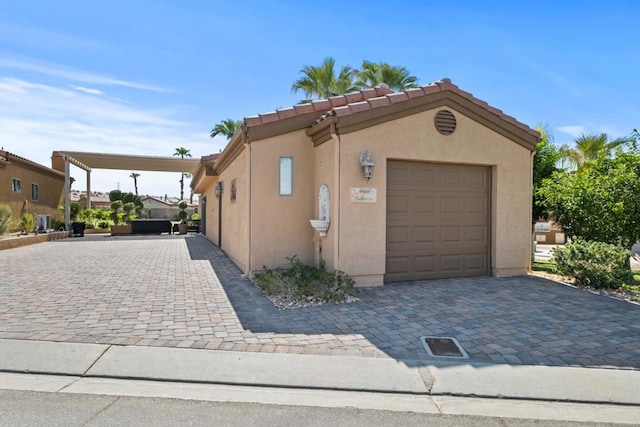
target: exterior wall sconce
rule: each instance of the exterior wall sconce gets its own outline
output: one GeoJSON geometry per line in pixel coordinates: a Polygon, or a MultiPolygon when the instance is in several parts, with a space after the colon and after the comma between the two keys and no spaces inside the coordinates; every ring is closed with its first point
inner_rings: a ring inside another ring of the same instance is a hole
{"type": "Polygon", "coordinates": [[[219,199],[221,196],[223,192],[224,187],[224,183],[221,181],[217,183],[215,187],[215,197],[219,199]]]}
{"type": "Polygon", "coordinates": [[[363,177],[366,179],[367,183],[373,175],[373,171],[375,166],[375,164],[371,158],[369,151],[362,151],[360,154],[360,163],[363,173],[363,177]]]}

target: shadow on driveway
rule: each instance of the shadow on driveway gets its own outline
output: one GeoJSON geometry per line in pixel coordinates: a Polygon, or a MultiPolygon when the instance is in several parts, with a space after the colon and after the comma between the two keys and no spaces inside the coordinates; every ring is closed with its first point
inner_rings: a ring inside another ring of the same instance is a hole
{"type": "Polygon", "coordinates": [[[418,338],[423,335],[456,337],[471,358],[459,361],[525,364],[592,366],[640,369],[640,306],[534,277],[495,278],[491,277],[450,279],[390,284],[383,287],[361,289],[356,303],[285,310],[277,310],[249,279],[241,277],[241,272],[220,249],[204,238],[186,239],[192,259],[209,261],[217,275],[243,327],[255,333],[326,335],[353,335],[354,341],[367,341],[388,355],[397,359],[423,359],[428,358],[418,338]]]}

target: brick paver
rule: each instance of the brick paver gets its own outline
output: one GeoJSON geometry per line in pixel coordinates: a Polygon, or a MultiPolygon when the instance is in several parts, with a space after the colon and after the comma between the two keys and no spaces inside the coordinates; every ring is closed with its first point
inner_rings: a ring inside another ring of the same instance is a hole
{"type": "Polygon", "coordinates": [[[356,303],[278,311],[218,248],[200,235],[177,236],[116,237],[92,236],[46,243],[0,252],[0,338],[5,338],[260,352],[429,359],[418,338],[422,335],[453,336],[461,343],[472,361],[502,363],[588,366],[640,369],[640,306],[591,293],[534,277],[449,279],[396,284],[362,290],[356,303]]]}

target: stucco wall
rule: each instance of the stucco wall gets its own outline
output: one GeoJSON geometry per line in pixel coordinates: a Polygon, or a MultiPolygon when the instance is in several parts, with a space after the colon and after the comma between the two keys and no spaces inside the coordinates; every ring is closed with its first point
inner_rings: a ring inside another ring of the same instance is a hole
{"type": "MultiPolygon", "coordinates": [[[[329,198],[329,208],[331,224],[326,237],[320,237],[318,233],[314,231],[315,248],[322,251],[321,257],[325,262],[327,270],[331,271],[337,268],[338,262],[337,240],[338,230],[340,225],[338,220],[338,193],[336,184],[338,180],[337,172],[338,154],[338,146],[335,140],[332,139],[315,148],[315,182],[314,191],[317,194],[321,185],[327,185],[330,191],[329,198]]],[[[315,197],[313,214],[316,219],[318,215],[318,197],[315,197]]]]}
{"type": "Polygon", "coordinates": [[[32,213],[50,215],[54,218],[62,219],[62,213],[57,209],[62,203],[62,193],[64,185],[64,177],[51,173],[47,173],[39,168],[28,163],[23,163],[19,160],[12,160],[10,164],[0,165],[0,204],[6,204],[11,208],[13,217],[19,217],[25,200],[28,200],[28,211],[32,213]],[[21,180],[21,192],[17,193],[13,192],[11,186],[13,177],[21,180]],[[33,183],[38,184],[38,201],[32,200],[32,190],[31,186],[33,183]]]}
{"type": "MultiPolygon", "coordinates": [[[[235,160],[219,175],[219,180],[225,183],[222,198],[222,230],[221,247],[225,252],[238,266],[243,272],[247,272],[249,255],[248,248],[248,235],[249,199],[247,182],[248,170],[248,150],[244,149],[235,160]],[[236,185],[236,202],[231,202],[231,194],[232,182],[235,178],[236,185]]],[[[213,224],[217,229],[218,219],[218,212],[207,217],[209,228],[213,224]]],[[[218,210],[218,200],[213,197],[215,209],[218,210]]],[[[211,239],[217,244],[217,231],[213,235],[216,240],[211,239]]]]}
{"type": "Polygon", "coordinates": [[[309,222],[316,214],[314,210],[314,201],[318,191],[314,187],[314,177],[313,144],[302,129],[282,135],[253,142],[250,145],[252,169],[251,173],[252,191],[251,208],[252,212],[251,225],[251,249],[252,253],[251,266],[252,271],[259,271],[265,266],[269,268],[289,266],[285,258],[296,254],[303,263],[314,264],[314,231],[309,222]],[[293,157],[293,191],[291,196],[279,195],[279,185],[280,157],[293,157]]]}
{"type": "Polygon", "coordinates": [[[506,275],[525,274],[529,264],[531,197],[531,152],[525,148],[449,108],[455,114],[458,124],[455,132],[447,136],[440,134],[434,127],[434,116],[439,108],[384,123],[340,136],[340,211],[339,262],[337,267],[354,277],[359,285],[369,285],[382,284],[386,257],[386,161],[392,159],[470,164],[492,166],[493,191],[492,198],[491,262],[492,274],[499,276],[506,275]],[[351,187],[369,187],[377,189],[377,203],[356,203],[351,201],[351,187]],[[368,184],[364,181],[359,163],[359,153],[364,150],[368,150],[376,164],[374,175],[368,184]]]}

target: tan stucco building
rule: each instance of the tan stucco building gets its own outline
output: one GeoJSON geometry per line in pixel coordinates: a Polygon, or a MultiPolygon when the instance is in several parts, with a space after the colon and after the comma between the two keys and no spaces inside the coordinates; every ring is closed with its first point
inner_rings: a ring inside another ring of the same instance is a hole
{"type": "Polygon", "coordinates": [[[485,275],[505,276],[525,274],[529,265],[531,237],[532,158],[540,134],[445,80],[396,94],[384,86],[246,118],[223,152],[203,159],[192,180],[192,189],[201,195],[205,235],[222,248],[245,273],[287,265],[286,258],[296,254],[305,263],[325,262],[328,269],[341,269],[363,286],[408,280],[485,275]],[[312,218],[323,235],[311,226],[312,218]]]}
{"type": "Polygon", "coordinates": [[[60,217],[60,212],[58,208],[62,202],[64,182],[64,174],[15,154],[4,150],[0,150],[0,204],[6,204],[11,208],[13,217],[19,217],[26,201],[28,211],[32,213],[60,217]]]}

